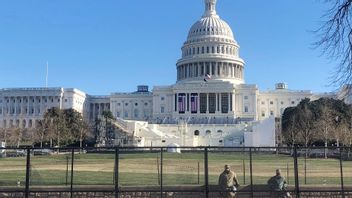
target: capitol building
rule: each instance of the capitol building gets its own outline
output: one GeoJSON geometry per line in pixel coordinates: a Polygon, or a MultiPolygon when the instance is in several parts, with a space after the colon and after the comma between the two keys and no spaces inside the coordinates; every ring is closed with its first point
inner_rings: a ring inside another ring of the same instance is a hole
{"type": "MultiPolygon", "coordinates": [[[[24,128],[35,127],[38,120],[42,119],[46,110],[52,107],[58,107],[62,109],[72,108],[82,113],[84,117],[92,122],[105,110],[110,110],[116,118],[116,126],[135,137],[135,146],[164,146],[172,144],[187,146],[275,146],[277,142],[275,127],[275,118],[281,116],[286,107],[296,106],[303,98],[315,100],[321,97],[328,97],[339,98],[339,93],[316,94],[306,90],[290,90],[286,83],[278,83],[269,91],[260,91],[256,84],[245,84],[245,63],[240,54],[240,45],[235,39],[232,29],[216,12],[216,0],[204,0],[205,10],[202,16],[190,29],[186,40],[181,47],[181,57],[176,63],[177,76],[175,84],[164,86],[154,86],[151,91],[146,85],[140,85],[134,93],[114,93],[104,96],[95,96],[73,88],[8,88],[0,89],[0,128],[7,128],[13,126],[24,128]]],[[[117,136],[115,144],[123,144],[117,136]]]]}

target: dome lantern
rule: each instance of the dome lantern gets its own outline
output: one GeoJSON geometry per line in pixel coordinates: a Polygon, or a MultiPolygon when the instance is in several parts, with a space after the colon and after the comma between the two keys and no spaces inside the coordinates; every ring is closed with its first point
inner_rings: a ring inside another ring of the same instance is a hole
{"type": "Polygon", "coordinates": [[[218,0],[204,0],[205,4],[205,11],[203,17],[217,16],[216,15],[216,1],[218,0]]]}

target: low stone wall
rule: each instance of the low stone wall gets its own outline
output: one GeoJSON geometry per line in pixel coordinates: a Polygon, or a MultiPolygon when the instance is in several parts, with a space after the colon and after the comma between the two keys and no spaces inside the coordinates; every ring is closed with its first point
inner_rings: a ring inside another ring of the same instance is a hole
{"type": "MultiPolygon", "coordinates": [[[[164,190],[169,192],[163,192],[163,198],[200,198],[205,197],[204,187],[199,187],[180,186],[176,187],[165,187],[164,190]]],[[[106,198],[115,197],[115,195],[113,187],[98,187],[75,187],[73,194],[73,198],[106,198]],[[105,191],[103,192],[97,192],[99,191],[105,191]]],[[[119,194],[119,198],[157,198],[161,197],[158,191],[161,187],[130,187],[126,188],[121,188],[119,194]]],[[[301,189],[300,197],[305,198],[338,198],[342,197],[341,192],[337,192],[341,189],[335,187],[306,187],[301,189]]],[[[30,192],[30,198],[69,198],[71,195],[67,188],[61,188],[44,187],[40,188],[30,189],[37,192],[30,192]]],[[[17,189],[23,192],[16,192],[15,188],[8,189],[0,188],[0,197],[20,198],[24,197],[23,188],[17,189]]],[[[265,185],[255,185],[253,188],[253,197],[263,198],[267,197],[271,197],[269,190],[265,185]]],[[[250,185],[249,186],[241,187],[237,193],[237,197],[243,198],[252,197],[251,189],[250,185]]],[[[221,198],[218,188],[215,186],[209,186],[209,198],[221,198]]],[[[346,188],[345,197],[352,197],[352,188],[346,188]]],[[[290,189],[292,197],[296,197],[292,189],[290,189]]]]}

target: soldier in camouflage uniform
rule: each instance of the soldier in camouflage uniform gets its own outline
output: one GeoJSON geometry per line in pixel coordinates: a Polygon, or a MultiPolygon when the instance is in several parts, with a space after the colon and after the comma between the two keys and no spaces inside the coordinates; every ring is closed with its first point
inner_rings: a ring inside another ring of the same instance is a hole
{"type": "Polygon", "coordinates": [[[224,167],[224,171],[220,174],[218,184],[222,192],[220,192],[221,197],[227,198],[231,198],[235,197],[235,191],[239,186],[238,180],[237,180],[236,175],[232,170],[231,172],[230,167],[229,165],[225,165],[224,167]]]}
{"type": "Polygon", "coordinates": [[[271,197],[275,198],[290,197],[290,194],[286,192],[287,184],[286,179],[282,176],[281,175],[281,170],[279,169],[276,170],[276,175],[270,178],[267,182],[268,185],[271,191],[271,197]]]}

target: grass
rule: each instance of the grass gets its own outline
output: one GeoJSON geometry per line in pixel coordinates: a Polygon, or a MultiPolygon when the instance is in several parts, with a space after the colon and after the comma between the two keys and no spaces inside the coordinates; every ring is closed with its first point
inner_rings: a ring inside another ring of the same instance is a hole
{"type": "MultiPolygon", "coordinates": [[[[122,186],[134,186],[155,185],[159,185],[160,161],[160,153],[136,153],[132,154],[120,154],[119,161],[119,184],[122,186]]],[[[184,153],[180,154],[168,153],[163,153],[163,185],[204,185],[204,153],[184,153]]],[[[74,163],[73,185],[114,185],[114,154],[75,154],[74,163]]],[[[31,186],[42,185],[58,185],[62,186],[66,185],[66,179],[70,185],[71,175],[71,154],[66,155],[36,156],[31,156],[31,186]]],[[[339,160],[333,159],[307,159],[306,164],[306,181],[304,178],[304,159],[299,157],[298,161],[300,181],[301,185],[340,185],[340,175],[339,160]]],[[[256,153],[252,155],[253,184],[265,184],[269,177],[273,175],[276,168],[281,168],[283,174],[292,186],[294,182],[293,158],[286,155],[264,154],[258,154],[256,153]]],[[[250,170],[249,155],[238,152],[214,153],[210,152],[208,157],[209,177],[209,184],[217,184],[218,175],[222,172],[224,164],[230,164],[232,168],[237,174],[238,179],[242,185],[250,184],[250,170]]],[[[26,157],[19,157],[17,158],[0,158],[0,186],[16,186],[19,179],[23,185],[25,180],[26,157]]],[[[345,186],[352,186],[352,161],[343,161],[344,179],[345,186]]]]}

